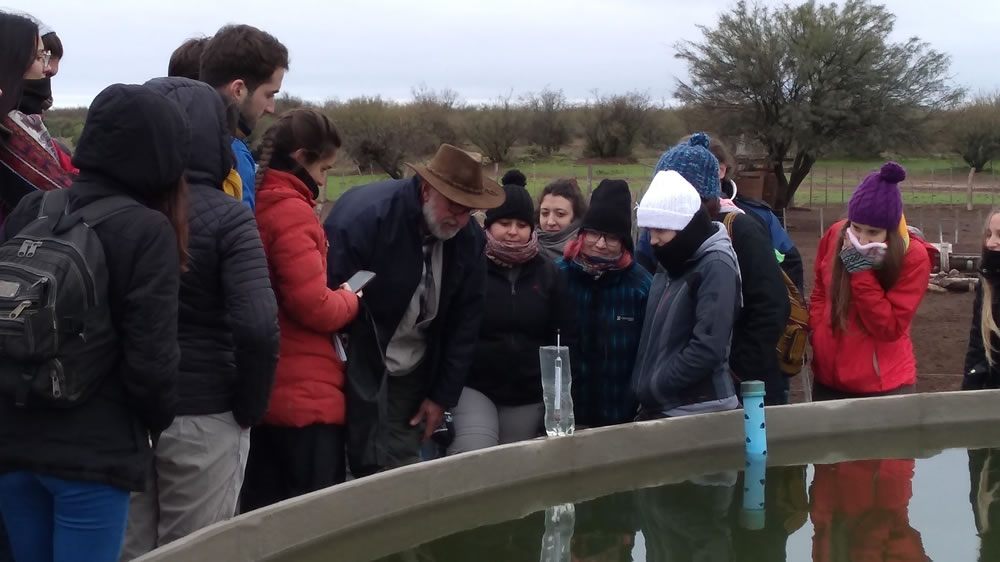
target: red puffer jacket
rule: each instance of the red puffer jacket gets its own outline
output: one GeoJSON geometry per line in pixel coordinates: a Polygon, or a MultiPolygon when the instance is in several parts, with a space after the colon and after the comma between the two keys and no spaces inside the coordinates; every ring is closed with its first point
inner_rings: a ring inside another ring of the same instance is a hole
{"type": "Polygon", "coordinates": [[[269,169],[256,191],[256,216],[268,263],[273,287],[279,304],[280,354],[274,385],[264,423],[269,425],[301,427],[313,424],[345,424],[344,365],[337,356],[332,341],[332,335],[353,320],[358,310],[358,299],[354,292],[328,289],[327,284],[327,239],[313,208],[314,197],[304,183],[291,174],[269,169]]]}
{"type": "Polygon", "coordinates": [[[926,292],[931,268],[926,242],[913,235],[903,261],[903,269],[897,283],[888,291],[884,291],[872,270],[851,274],[851,297],[847,332],[833,331],[831,323],[832,311],[829,289],[834,261],[839,258],[838,239],[846,221],[839,221],[826,232],[819,246],[815,267],[814,289],[810,299],[810,327],[813,352],[812,369],[817,383],[843,391],[862,394],[883,392],[916,383],[916,363],[910,338],[911,323],[926,292]]]}

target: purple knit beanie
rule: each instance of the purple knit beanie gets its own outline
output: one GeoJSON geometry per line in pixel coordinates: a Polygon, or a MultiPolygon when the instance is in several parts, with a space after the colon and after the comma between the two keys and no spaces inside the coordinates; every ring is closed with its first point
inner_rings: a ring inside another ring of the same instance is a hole
{"type": "Polygon", "coordinates": [[[899,164],[895,162],[886,162],[879,171],[869,174],[851,196],[848,207],[848,218],[851,222],[892,231],[898,227],[903,213],[902,196],[897,184],[905,179],[906,175],[905,169],[899,164]]]}

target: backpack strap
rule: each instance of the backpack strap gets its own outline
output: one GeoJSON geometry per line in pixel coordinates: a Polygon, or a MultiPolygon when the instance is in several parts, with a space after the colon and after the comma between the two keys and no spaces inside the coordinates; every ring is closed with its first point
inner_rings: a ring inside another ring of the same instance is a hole
{"type": "Polygon", "coordinates": [[[733,224],[738,213],[734,212],[729,212],[724,218],[723,223],[731,239],[733,235],[733,224]]]}
{"type": "Polygon", "coordinates": [[[133,198],[123,195],[114,195],[100,198],[86,205],[74,212],[75,215],[79,215],[88,226],[92,228],[105,221],[131,208],[144,206],[133,198]]]}
{"type": "Polygon", "coordinates": [[[58,216],[65,213],[68,203],[68,197],[66,189],[58,189],[44,192],[37,217],[39,219],[45,218],[51,216],[58,216]]]}

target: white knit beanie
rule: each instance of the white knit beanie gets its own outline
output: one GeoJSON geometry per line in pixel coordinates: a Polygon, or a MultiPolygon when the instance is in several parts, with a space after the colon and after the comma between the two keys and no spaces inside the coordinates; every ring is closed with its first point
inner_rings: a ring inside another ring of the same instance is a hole
{"type": "Polygon", "coordinates": [[[637,223],[640,228],[648,228],[679,231],[686,227],[701,207],[702,201],[696,189],[677,171],[658,171],[637,208],[637,223]]]}

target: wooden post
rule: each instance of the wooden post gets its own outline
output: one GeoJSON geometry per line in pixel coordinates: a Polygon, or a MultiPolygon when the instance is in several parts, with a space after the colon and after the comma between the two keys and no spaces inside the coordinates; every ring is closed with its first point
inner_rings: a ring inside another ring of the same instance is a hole
{"type": "Polygon", "coordinates": [[[819,237],[822,238],[825,233],[825,226],[824,213],[825,207],[822,206],[818,209],[820,210],[819,215],[819,237]]]}
{"type": "Polygon", "coordinates": [[[829,204],[829,169],[824,167],[825,177],[824,189],[825,197],[825,204],[829,204]]]}
{"type": "Polygon", "coordinates": [[[959,231],[959,225],[958,210],[957,206],[953,206],[954,217],[953,221],[954,233],[954,237],[952,243],[957,246],[959,241],[958,237],[959,231]]]}
{"type": "Polygon", "coordinates": [[[809,190],[809,206],[812,207],[813,203],[813,191],[814,185],[813,174],[814,173],[810,172],[809,179],[810,183],[809,190]]]}
{"type": "Polygon", "coordinates": [[[967,211],[973,211],[973,198],[974,184],[975,168],[970,166],[970,170],[967,181],[967,211]]]}
{"type": "Polygon", "coordinates": [[[845,175],[845,171],[842,167],[842,184],[841,203],[843,204],[847,202],[845,195],[846,180],[845,175]]]}
{"type": "Polygon", "coordinates": [[[954,205],[953,193],[954,175],[954,168],[949,165],[949,183],[948,187],[949,197],[949,204],[954,205]]]}

